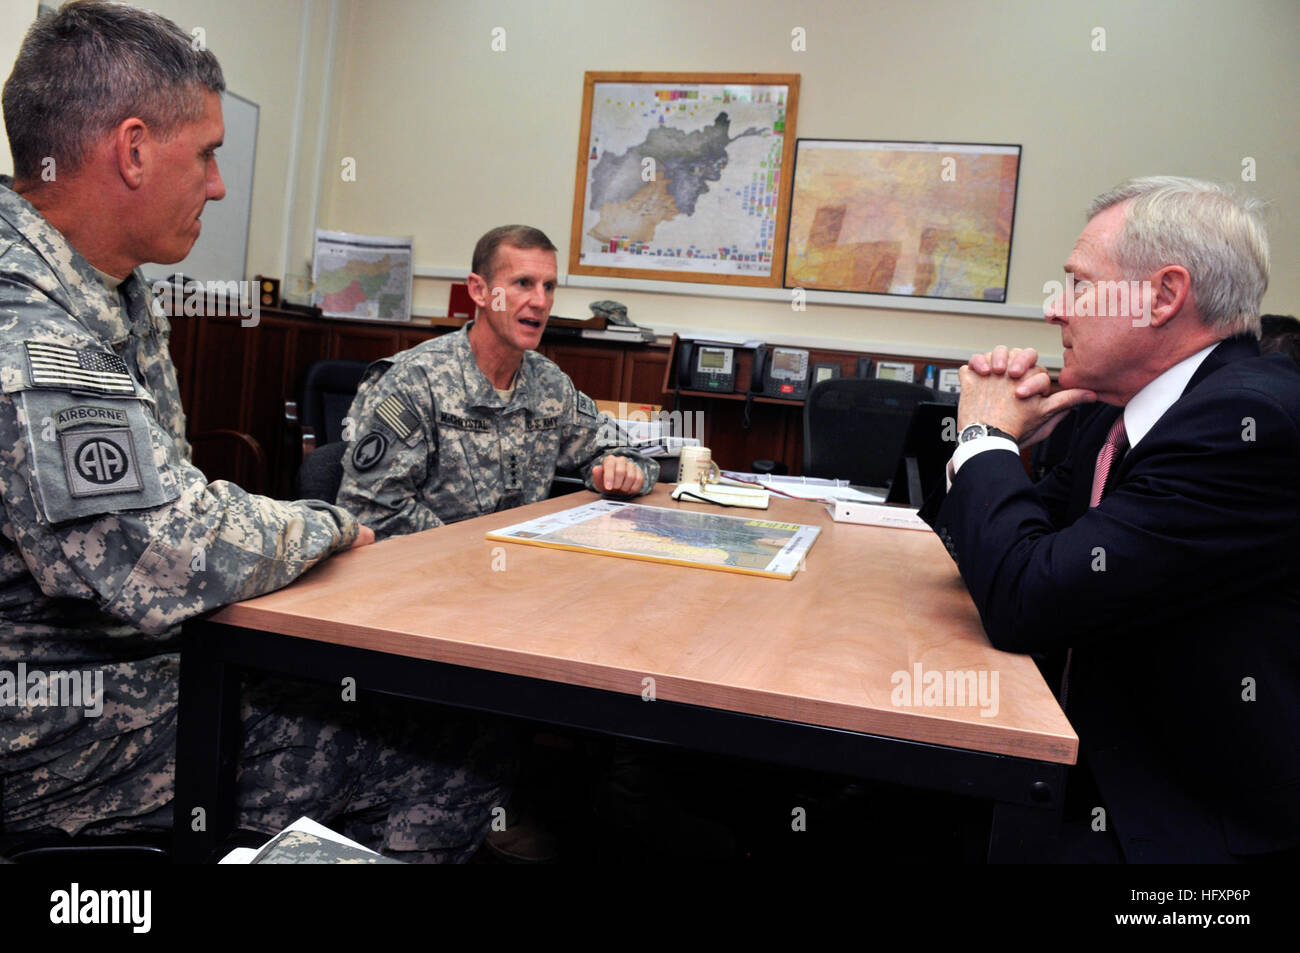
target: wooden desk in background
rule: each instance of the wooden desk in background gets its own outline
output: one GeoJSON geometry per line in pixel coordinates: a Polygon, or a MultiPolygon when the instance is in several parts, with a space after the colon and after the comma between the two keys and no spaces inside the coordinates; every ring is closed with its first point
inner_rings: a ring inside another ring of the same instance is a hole
{"type": "MultiPolygon", "coordinates": [[[[1010,858],[1059,817],[1066,767],[1075,762],[1078,740],[1031,658],[992,650],[955,567],[937,538],[927,533],[832,523],[823,505],[773,498],[770,510],[725,513],[823,526],[803,571],[789,581],[488,541],[485,532],[594,499],[586,491],[336,555],[285,590],[237,604],[187,626],[183,656],[175,815],[177,859],[204,860],[233,823],[234,766],[238,742],[238,667],[253,667],[336,684],[351,676],[357,687],[618,735],[991,799],[997,803],[990,858],[1010,858]],[[996,707],[968,696],[964,706],[925,707],[920,689],[895,706],[896,676],[996,671],[996,707]],[[193,808],[205,808],[206,831],[192,831],[193,808]],[[622,617],[636,622],[624,628],[608,624],[622,617]]],[[[666,485],[640,502],[676,508],[698,507],[670,501],[666,485]]]]}

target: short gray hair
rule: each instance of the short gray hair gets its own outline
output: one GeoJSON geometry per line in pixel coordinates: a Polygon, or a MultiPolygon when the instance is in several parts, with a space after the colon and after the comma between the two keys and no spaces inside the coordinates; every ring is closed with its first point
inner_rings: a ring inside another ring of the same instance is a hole
{"type": "Polygon", "coordinates": [[[1118,203],[1129,202],[1123,227],[1111,253],[1117,265],[1130,272],[1147,273],[1168,265],[1180,265],[1188,270],[1196,303],[1205,324],[1224,336],[1246,333],[1260,335],[1259,313],[1262,298],[1267,288],[1270,265],[1269,241],[1260,213],[1263,203],[1256,199],[1241,198],[1212,182],[1173,176],[1134,178],[1095,198],[1088,211],[1089,219],[1118,203]]]}
{"type": "Polygon", "coordinates": [[[498,248],[503,245],[524,250],[539,249],[543,251],[557,252],[557,248],[541,230],[531,226],[517,224],[496,227],[483,235],[477,242],[472,258],[471,271],[489,281],[493,276],[496,266],[495,258],[498,248]]]}
{"type": "Polygon", "coordinates": [[[44,158],[54,158],[57,172],[77,170],[96,141],[129,117],[139,117],[161,138],[168,139],[181,125],[203,117],[204,91],[223,92],[226,84],[217,58],[205,49],[196,49],[191,37],[163,16],[124,4],[86,1],[68,3],[56,12],[40,16],[29,29],[3,92],[3,113],[17,180],[38,177],[44,158]]]}

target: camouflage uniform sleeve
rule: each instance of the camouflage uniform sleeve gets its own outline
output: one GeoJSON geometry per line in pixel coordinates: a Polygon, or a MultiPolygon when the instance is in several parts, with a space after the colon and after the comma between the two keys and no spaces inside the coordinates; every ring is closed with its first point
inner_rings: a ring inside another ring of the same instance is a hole
{"type": "Polygon", "coordinates": [[[639,495],[643,496],[651,492],[658,478],[660,469],[658,462],[618,444],[619,427],[609,415],[599,413],[593,400],[583,392],[577,390],[570,380],[566,411],[569,425],[561,443],[557,466],[564,469],[581,470],[587,488],[601,493],[592,480],[592,468],[606,456],[612,454],[629,458],[639,466],[645,475],[645,482],[639,495]]]}
{"type": "Polygon", "coordinates": [[[355,515],[381,538],[414,533],[444,525],[427,501],[423,491],[436,467],[437,443],[434,402],[429,386],[411,364],[392,365],[382,360],[371,366],[348,412],[354,434],[343,460],[343,476],[337,499],[339,505],[355,515]]]}
{"type": "Polygon", "coordinates": [[[336,549],[351,545],[358,533],[357,522],[337,508],[317,503],[288,503],[251,495],[224,480],[209,484],[202,473],[177,454],[170,437],[139,399],[91,398],[56,391],[26,389],[0,394],[0,486],[8,532],[33,578],[44,595],[94,601],[106,613],[151,634],[160,633],[199,613],[282,587],[336,549]],[[110,425],[87,430],[78,419],[90,412],[110,425]]]}

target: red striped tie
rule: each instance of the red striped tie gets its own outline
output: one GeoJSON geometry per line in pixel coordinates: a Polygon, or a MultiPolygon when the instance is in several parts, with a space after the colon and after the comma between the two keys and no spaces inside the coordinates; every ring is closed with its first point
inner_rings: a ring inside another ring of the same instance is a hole
{"type": "Polygon", "coordinates": [[[1123,413],[1121,413],[1108,433],[1097,458],[1089,506],[1094,508],[1100,503],[1112,465],[1128,446],[1123,413]]]}

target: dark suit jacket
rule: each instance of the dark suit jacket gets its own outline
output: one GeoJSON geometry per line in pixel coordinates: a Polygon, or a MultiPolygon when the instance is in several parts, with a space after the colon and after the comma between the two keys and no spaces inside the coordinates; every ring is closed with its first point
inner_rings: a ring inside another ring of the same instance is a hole
{"type": "Polygon", "coordinates": [[[1248,337],[1224,341],[1203,361],[1182,395],[1116,467],[1101,505],[1088,509],[1094,464],[1104,438],[1121,409],[1103,405],[1082,409],[1070,454],[1036,486],[1029,481],[1017,456],[1000,450],[982,453],[963,464],[933,524],[953,554],[995,648],[1037,654],[1073,646],[1067,709],[1115,830],[1130,861],[1221,861],[1300,846],[1300,518],[1300,370],[1284,355],[1259,356],[1257,343],[1248,337]]]}

